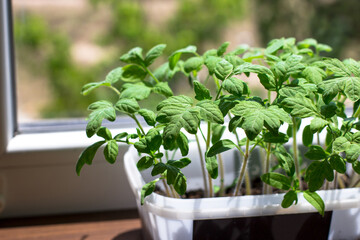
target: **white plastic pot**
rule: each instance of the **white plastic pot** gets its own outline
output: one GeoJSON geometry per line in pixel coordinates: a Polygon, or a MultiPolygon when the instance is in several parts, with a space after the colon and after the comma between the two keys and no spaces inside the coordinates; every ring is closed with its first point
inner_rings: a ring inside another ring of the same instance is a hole
{"type": "MultiPolygon", "coordinates": [[[[303,216],[312,218],[323,219],[312,206],[300,195],[297,205],[285,209],[280,206],[284,194],[278,194],[251,196],[225,197],[194,199],[177,199],[167,197],[154,193],[145,198],[145,204],[140,206],[140,192],[143,185],[151,179],[148,173],[140,173],[136,166],[139,156],[134,148],[130,148],[124,158],[125,168],[130,185],[135,196],[142,221],[145,239],[163,240],[212,239],[231,239],[230,235],[237,236],[232,239],[259,239],[256,234],[268,231],[274,234],[266,239],[303,239],[301,231],[309,229],[309,227],[319,233],[318,227],[312,224],[311,220],[306,224],[302,218],[294,220],[293,216],[303,216]],[[210,225],[199,227],[207,233],[196,234],[199,224],[213,219],[219,219],[214,221],[208,221],[210,225]],[[241,233],[235,227],[246,224],[246,229],[255,230],[255,234],[249,232],[241,233]],[[226,237],[215,236],[218,229],[231,234],[226,237]],[[253,224],[249,219],[261,220],[262,224],[253,224]],[[268,227],[265,231],[263,226],[268,227]],[[230,228],[233,224],[235,228],[230,228]]],[[[351,189],[318,191],[325,203],[328,220],[328,234],[320,234],[329,239],[360,239],[360,187],[351,189]]],[[[200,166],[197,160],[197,152],[192,146],[189,158],[194,161],[187,167],[183,171],[188,180],[188,189],[196,189],[201,188],[200,166]]],[[[230,151],[223,155],[226,175],[230,175],[227,179],[227,184],[233,180],[234,174],[234,166],[233,162],[234,152],[230,151]]]]}

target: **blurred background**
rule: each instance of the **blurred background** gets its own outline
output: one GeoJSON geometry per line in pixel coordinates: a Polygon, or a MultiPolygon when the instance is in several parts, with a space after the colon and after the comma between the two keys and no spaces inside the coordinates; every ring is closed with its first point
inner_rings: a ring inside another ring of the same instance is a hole
{"type": "MultiPolygon", "coordinates": [[[[14,34],[16,61],[18,116],[19,124],[48,119],[84,118],[87,114],[86,107],[102,95],[113,99],[112,93],[104,89],[85,97],[80,94],[81,88],[85,83],[103,80],[107,72],[120,64],[118,58],[132,47],[140,46],[146,51],[156,44],[166,43],[167,47],[164,56],[168,56],[173,51],[191,44],[198,46],[198,52],[203,53],[205,49],[216,48],[224,41],[231,41],[230,50],[240,44],[247,44],[254,47],[265,47],[268,41],[274,38],[294,37],[298,40],[311,37],[332,47],[333,51],[328,54],[332,57],[360,59],[360,0],[354,0],[220,0],[44,0],[12,0],[13,6],[14,34]]],[[[181,85],[181,78],[171,83],[172,86],[181,85]]]]}

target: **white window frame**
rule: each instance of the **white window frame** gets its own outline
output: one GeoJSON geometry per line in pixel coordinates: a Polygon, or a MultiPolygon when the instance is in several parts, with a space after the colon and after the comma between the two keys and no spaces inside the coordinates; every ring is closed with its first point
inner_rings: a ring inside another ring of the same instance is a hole
{"type": "MultiPolygon", "coordinates": [[[[56,214],[135,208],[136,204],[129,187],[122,164],[122,157],[128,146],[120,146],[118,161],[113,165],[108,164],[103,158],[101,153],[97,154],[93,162],[93,166],[84,166],[80,177],[75,174],[75,165],[80,152],[87,146],[96,141],[96,139],[87,139],[84,130],[74,131],[59,131],[24,133],[18,132],[16,113],[16,100],[14,54],[12,28],[12,9],[10,0],[0,0],[0,7],[0,147],[0,218],[56,214]]],[[[118,131],[127,131],[125,128],[118,131]]]]}

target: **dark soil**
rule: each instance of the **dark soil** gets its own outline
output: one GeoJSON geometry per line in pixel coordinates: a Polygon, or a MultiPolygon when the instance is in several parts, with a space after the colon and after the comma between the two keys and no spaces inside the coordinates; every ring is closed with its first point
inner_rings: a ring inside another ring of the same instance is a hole
{"type": "MultiPolygon", "coordinates": [[[[256,178],[252,180],[251,185],[251,195],[262,195],[263,187],[263,183],[260,178],[256,178]]],[[[180,196],[185,199],[189,199],[204,198],[204,190],[202,189],[196,189],[194,190],[187,191],[183,196],[180,196]]],[[[341,180],[346,188],[351,186],[350,185],[350,177],[346,174],[341,174],[340,176],[341,180]]],[[[235,186],[230,186],[225,189],[224,197],[232,196],[235,190],[235,186]]],[[[156,185],[155,192],[161,195],[166,196],[166,193],[157,186],[156,185]]],[[[271,193],[280,193],[284,192],[284,191],[274,188],[271,187],[271,193]]],[[[246,189],[244,183],[240,191],[241,192],[241,196],[246,195],[246,189]]],[[[303,189],[307,189],[308,187],[307,183],[306,183],[303,178],[302,185],[303,183],[303,189]]],[[[329,184],[329,189],[333,189],[332,187],[332,183],[329,184]]],[[[217,194],[215,194],[216,197],[220,197],[218,192],[217,194]]],[[[325,189],[325,184],[324,184],[322,189],[325,189]]]]}

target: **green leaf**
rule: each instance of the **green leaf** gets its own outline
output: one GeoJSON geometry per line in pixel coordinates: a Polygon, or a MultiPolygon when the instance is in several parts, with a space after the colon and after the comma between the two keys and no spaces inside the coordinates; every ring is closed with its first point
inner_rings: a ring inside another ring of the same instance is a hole
{"type": "Polygon", "coordinates": [[[151,175],[154,176],[164,173],[167,169],[167,165],[163,163],[159,162],[161,163],[157,163],[156,166],[155,164],[152,170],[151,175]]]}
{"type": "Polygon", "coordinates": [[[120,95],[120,98],[124,99],[127,98],[133,98],[137,100],[142,100],[148,98],[151,92],[151,88],[142,83],[137,83],[139,84],[125,84],[122,86],[124,90],[123,89],[120,95]]]}
{"type": "Polygon", "coordinates": [[[284,143],[288,142],[289,138],[286,134],[282,133],[281,132],[277,133],[266,132],[263,136],[263,138],[264,142],[273,143],[284,143]]]}
{"type": "Polygon", "coordinates": [[[204,99],[206,100],[199,101],[196,105],[200,112],[201,119],[210,122],[222,124],[224,123],[224,117],[217,104],[210,100],[204,99]]]}
{"type": "Polygon", "coordinates": [[[125,99],[120,99],[115,105],[115,109],[121,112],[127,113],[129,114],[133,114],[140,110],[140,108],[136,100],[131,98],[132,99],[123,98],[125,99]]]}
{"type": "Polygon", "coordinates": [[[193,100],[186,96],[181,95],[171,97],[161,102],[157,107],[158,112],[157,119],[158,122],[167,124],[164,130],[164,142],[168,141],[173,142],[175,141],[179,133],[180,129],[184,127],[186,131],[192,134],[195,134],[200,123],[200,113],[198,108],[192,106],[193,100]]]}
{"type": "Polygon", "coordinates": [[[285,42],[284,43],[284,38],[280,38],[282,39],[275,39],[270,42],[269,43],[266,49],[265,48],[265,53],[267,54],[271,54],[277,51],[283,47],[285,42]]]}
{"type": "Polygon", "coordinates": [[[303,194],[304,198],[313,206],[314,206],[317,211],[324,217],[325,205],[321,197],[315,192],[312,192],[307,190],[303,192],[303,194]]]}
{"type": "Polygon", "coordinates": [[[223,80],[224,80],[232,73],[233,69],[233,65],[224,59],[222,60],[216,64],[214,71],[215,74],[218,79],[223,80]]]}
{"type": "Polygon", "coordinates": [[[344,137],[339,137],[335,139],[332,146],[333,147],[333,151],[337,152],[338,153],[346,151],[350,146],[351,143],[344,137]]]}
{"type": "Polygon", "coordinates": [[[288,153],[284,147],[283,151],[279,152],[277,151],[273,153],[277,158],[280,164],[280,165],[285,171],[288,176],[291,177],[294,175],[295,171],[295,165],[294,160],[291,154],[288,153]]]}
{"type": "Polygon", "coordinates": [[[119,149],[118,145],[116,141],[117,140],[110,140],[109,142],[108,140],[106,147],[104,149],[104,154],[105,158],[108,162],[112,164],[115,163],[118,153],[119,149]]]}
{"type": "Polygon", "coordinates": [[[121,75],[121,79],[125,82],[132,82],[130,83],[142,81],[146,77],[147,73],[143,68],[138,65],[136,65],[130,64],[132,65],[127,65],[122,68],[123,70],[121,75]]]}
{"type": "Polygon", "coordinates": [[[300,117],[302,118],[319,116],[320,115],[316,107],[310,99],[305,97],[305,96],[299,94],[294,97],[285,98],[282,102],[282,105],[287,108],[291,109],[291,115],[296,117],[300,117]]]}
{"type": "Polygon", "coordinates": [[[237,129],[236,128],[241,126],[243,122],[244,119],[239,116],[234,116],[230,121],[228,125],[228,128],[230,132],[235,132],[233,131],[237,129]]]}
{"type": "Polygon", "coordinates": [[[333,117],[336,113],[338,109],[335,103],[333,102],[328,103],[330,104],[322,105],[321,108],[321,113],[325,118],[329,118],[333,117]]]}
{"type": "Polygon", "coordinates": [[[261,180],[267,184],[274,187],[278,189],[287,190],[289,190],[291,187],[291,179],[279,173],[271,172],[270,173],[266,173],[261,176],[261,180]]]}
{"type": "Polygon", "coordinates": [[[144,119],[149,126],[155,126],[156,122],[156,116],[154,112],[150,110],[146,109],[140,109],[138,112],[144,119]]]}
{"type": "Polygon", "coordinates": [[[180,169],[185,167],[189,165],[191,162],[192,161],[188,158],[181,158],[183,159],[175,160],[169,160],[167,163],[167,164],[175,167],[180,169]]]}
{"type": "Polygon", "coordinates": [[[88,121],[86,129],[86,133],[88,137],[92,137],[100,128],[103,120],[106,119],[110,121],[115,121],[116,117],[116,113],[112,103],[104,100],[103,100],[96,102],[89,105],[88,109],[92,111],[89,115],[88,121]]]}
{"type": "Polygon", "coordinates": [[[144,201],[145,197],[149,195],[154,192],[156,184],[159,180],[160,179],[156,179],[144,185],[141,190],[141,205],[145,204],[144,203],[144,201]]]}
{"type": "Polygon", "coordinates": [[[329,159],[329,162],[332,168],[338,172],[342,174],[344,174],[346,171],[346,163],[343,158],[342,159],[339,155],[335,154],[336,155],[331,155],[329,159]]]}
{"type": "Polygon", "coordinates": [[[186,178],[180,171],[180,174],[178,174],[175,180],[173,185],[175,190],[176,190],[177,193],[181,195],[185,194],[187,186],[186,178]]]}
{"type": "Polygon", "coordinates": [[[180,68],[177,67],[172,70],[169,67],[169,63],[167,62],[163,64],[154,71],[153,74],[159,81],[163,82],[167,82],[172,79],[177,72],[180,71],[180,68]]]}
{"type": "Polygon", "coordinates": [[[309,147],[309,151],[304,154],[308,159],[315,160],[320,160],[325,159],[328,155],[328,154],[321,146],[315,145],[313,145],[309,147]]]}
{"type": "Polygon", "coordinates": [[[327,76],[325,71],[322,69],[316,66],[307,66],[303,71],[302,73],[308,82],[309,82],[317,84],[321,83],[326,76],[327,76]]]}
{"type": "Polygon", "coordinates": [[[110,140],[112,139],[112,135],[109,129],[105,127],[101,127],[97,132],[97,135],[105,139],[106,140],[110,140]]]}
{"type": "Polygon", "coordinates": [[[318,117],[316,117],[312,119],[310,125],[310,129],[313,133],[317,132],[321,132],[326,125],[330,123],[329,122],[318,117]]]}
{"type": "Polygon", "coordinates": [[[223,58],[227,61],[232,64],[234,68],[235,68],[245,63],[245,61],[239,57],[235,55],[229,54],[228,54],[223,58]]]}
{"type": "Polygon", "coordinates": [[[352,72],[347,68],[345,64],[338,59],[334,58],[330,58],[332,59],[327,59],[323,61],[326,67],[331,71],[337,76],[351,76],[352,72]]]}
{"type": "Polygon", "coordinates": [[[223,152],[227,151],[236,147],[237,149],[237,145],[230,140],[229,139],[225,139],[217,142],[213,145],[211,146],[206,155],[208,157],[212,157],[223,152]]]}
{"type": "Polygon", "coordinates": [[[153,88],[153,91],[166,97],[170,97],[173,96],[173,93],[170,87],[169,88],[168,82],[161,82],[157,83],[153,88]]]}
{"type": "Polygon", "coordinates": [[[146,66],[148,66],[152,64],[156,58],[158,58],[163,52],[166,47],[166,44],[160,44],[153,47],[153,48],[148,51],[145,57],[145,59],[144,61],[146,66]]]}
{"type": "MultiPolygon", "coordinates": [[[[354,102],[360,99],[360,77],[356,77],[349,75],[350,76],[345,76],[333,78],[322,82],[319,85],[320,88],[323,89],[323,96],[325,97],[334,96],[340,92],[344,92],[347,98],[354,102]]],[[[345,75],[348,73],[344,73],[345,75]]],[[[340,69],[339,72],[341,72],[340,69]]]]}
{"type": "Polygon", "coordinates": [[[357,173],[360,174],[360,161],[356,161],[352,163],[353,170],[357,173]]]}
{"type": "Polygon", "coordinates": [[[325,44],[318,44],[316,47],[316,48],[319,52],[322,51],[331,52],[332,50],[333,49],[329,46],[325,44]]]}
{"type": "Polygon", "coordinates": [[[137,163],[137,167],[139,171],[142,171],[149,168],[153,165],[154,161],[154,159],[152,157],[148,156],[143,156],[137,163]]]}
{"type": "Polygon", "coordinates": [[[188,145],[189,140],[188,139],[184,133],[180,132],[177,138],[176,137],[176,142],[181,152],[182,156],[186,156],[188,154],[189,150],[189,143],[188,145]]]}
{"type": "Polygon", "coordinates": [[[87,95],[93,90],[101,86],[110,86],[115,83],[119,81],[121,78],[122,73],[123,71],[121,66],[110,71],[105,78],[105,80],[100,82],[95,82],[84,85],[81,92],[84,96],[87,95]]]}
{"type": "Polygon", "coordinates": [[[140,140],[134,144],[134,146],[140,154],[141,153],[150,153],[150,148],[149,150],[146,140],[144,138],[140,138],[142,139],[138,139],[140,140]]]}
{"type": "Polygon", "coordinates": [[[347,59],[342,63],[344,63],[348,70],[354,74],[354,76],[360,77],[360,63],[356,61],[355,60],[350,58],[351,59],[347,59]]]}
{"type": "Polygon", "coordinates": [[[228,46],[229,46],[230,42],[224,42],[217,50],[217,54],[220,58],[226,51],[228,46]]]}
{"type": "Polygon", "coordinates": [[[236,116],[241,116],[244,120],[241,126],[245,131],[250,140],[253,140],[261,131],[264,126],[264,123],[266,123],[266,127],[271,131],[279,128],[283,122],[291,123],[291,120],[288,114],[283,110],[274,105],[269,106],[271,107],[266,108],[259,103],[254,101],[240,101],[235,107],[230,110],[236,116]]]}
{"type": "Polygon", "coordinates": [[[330,182],[334,180],[334,172],[331,166],[328,162],[329,161],[326,160],[322,161],[323,171],[325,178],[330,182]]]}
{"type": "Polygon", "coordinates": [[[127,53],[125,54],[120,57],[120,60],[126,63],[142,65],[144,65],[144,60],[142,58],[142,48],[138,47],[136,47],[132,49],[127,53]]]}
{"type": "Polygon", "coordinates": [[[212,129],[211,142],[213,144],[219,141],[221,138],[226,128],[225,126],[218,124],[213,124],[211,125],[212,129]]]}
{"type": "Polygon", "coordinates": [[[239,79],[235,77],[232,77],[225,79],[222,84],[223,89],[236,96],[240,97],[244,94],[247,94],[249,91],[246,83],[239,79]]]}
{"type": "Polygon", "coordinates": [[[149,150],[153,152],[158,151],[160,147],[162,144],[162,137],[158,130],[154,128],[153,128],[149,130],[145,137],[146,142],[146,146],[147,144],[149,150]]]}
{"type": "Polygon", "coordinates": [[[216,65],[221,61],[223,60],[222,58],[214,56],[209,56],[205,58],[205,62],[204,62],[206,66],[208,69],[210,75],[213,75],[215,72],[216,65]]]}
{"type": "Polygon", "coordinates": [[[352,140],[350,141],[360,144],[360,132],[355,132],[352,136],[352,140]]]}
{"type": "Polygon", "coordinates": [[[304,128],[302,136],[302,140],[304,145],[309,147],[312,144],[313,140],[313,132],[311,130],[310,125],[308,125],[304,128]]]}
{"type": "Polygon", "coordinates": [[[106,142],[104,141],[98,141],[85,149],[80,155],[76,165],[76,172],[79,177],[82,167],[86,164],[91,165],[92,163],[92,161],[96,153],[100,146],[101,146],[106,142]]]}
{"type": "Polygon", "coordinates": [[[305,180],[308,184],[309,190],[313,192],[321,188],[323,184],[325,179],[323,167],[323,163],[320,161],[313,161],[308,167],[306,171],[305,180]]]}
{"type": "Polygon", "coordinates": [[[167,184],[169,185],[174,184],[176,178],[180,172],[180,170],[176,167],[170,165],[166,165],[167,169],[166,176],[167,180],[167,184]]]}
{"type": "Polygon", "coordinates": [[[216,179],[218,176],[218,162],[216,157],[214,156],[210,157],[206,156],[205,159],[206,164],[206,168],[208,172],[211,177],[211,178],[216,179]]]}
{"type": "Polygon", "coordinates": [[[188,59],[187,59],[184,64],[184,68],[185,72],[189,73],[193,71],[197,71],[201,70],[202,64],[203,66],[204,61],[202,57],[192,57],[188,59]]]}
{"type": "Polygon", "coordinates": [[[193,81],[195,94],[195,99],[199,100],[200,101],[206,99],[212,100],[211,99],[212,97],[210,93],[210,90],[206,88],[203,84],[198,81],[193,81]]]}
{"type": "Polygon", "coordinates": [[[191,53],[195,54],[197,49],[196,46],[193,46],[191,45],[185,48],[181,49],[180,49],[172,53],[172,54],[169,58],[169,65],[170,69],[174,69],[182,54],[185,53],[191,53]]]}
{"type": "Polygon", "coordinates": [[[346,160],[351,163],[356,161],[356,159],[357,161],[360,155],[360,145],[358,144],[352,144],[346,149],[345,154],[346,152],[346,160]]]}
{"type": "Polygon", "coordinates": [[[127,132],[124,132],[120,133],[116,135],[115,135],[114,139],[117,141],[121,141],[121,139],[127,137],[128,135],[128,133],[127,132]]]}
{"type": "Polygon", "coordinates": [[[292,190],[288,191],[284,196],[284,198],[281,204],[281,205],[283,208],[287,208],[291,206],[295,202],[296,205],[298,200],[296,192],[292,190]]]}

